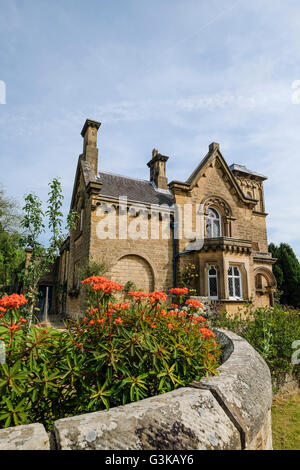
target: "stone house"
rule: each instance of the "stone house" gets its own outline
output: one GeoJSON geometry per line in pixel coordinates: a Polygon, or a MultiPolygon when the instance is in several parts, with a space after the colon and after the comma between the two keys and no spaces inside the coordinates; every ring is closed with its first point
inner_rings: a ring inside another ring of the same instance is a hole
{"type": "Polygon", "coordinates": [[[58,276],[60,285],[66,285],[66,293],[62,302],[62,313],[74,317],[82,313],[84,306],[79,277],[80,269],[90,261],[103,262],[109,267],[106,276],[126,284],[130,279],[142,290],[167,290],[179,283],[185,266],[190,263],[194,264],[198,275],[196,289],[199,295],[209,297],[222,303],[229,312],[234,312],[249,301],[256,306],[272,305],[276,282],[271,268],[275,261],[268,251],[263,183],[267,178],[240,165],[235,164],[228,166],[217,143],[210,144],[208,153],[186,181],[173,181],[168,184],[166,165],[168,158],[154,149],[148,165],[151,174],[148,181],[105,172],[98,169],[97,136],[101,123],[87,119],[81,133],[83,140],[83,153],[79,156],[70,208],[78,213],[77,227],[72,230],[61,251],[58,276]],[[179,222],[174,215],[178,208],[188,207],[191,211],[191,229],[189,234],[185,229],[189,217],[181,216],[182,225],[178,231],[179,222]],[[202,233],[193,217],[199,211],[202,215],[202,233]],[[107,236],[99,231],[106,216],[107,236]],[[166,236],[166,227],[170,229],[170,236],[166,236]],[[131,229],[139,225],[140,232],[131,229]]]}

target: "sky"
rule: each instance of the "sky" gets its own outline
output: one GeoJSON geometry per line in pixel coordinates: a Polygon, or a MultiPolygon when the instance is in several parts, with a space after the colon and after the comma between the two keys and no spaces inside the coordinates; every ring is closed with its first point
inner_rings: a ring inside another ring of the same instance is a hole
{"type": "Polygon", "coordinates": [[[268,237],[273,243],[289,242],[300,259],[300,180],[300,0],[159,0],[88,0],[0,0],[0,183],[22,206],[22,198],[29,192],[34,192],[46,201],[49,179],[60,176],[65,196],[65,212],[69,206],[78,156],[82,150],[81,130],[86,118],[102,122],[98,138],[99,156],[99,169],[144,179],[149,179],[147,164],[154,147],[170,158],[167,165],[168,180],[186,180],[207,152],[209,143],[218,141],[222,153],[228,164],[237,163],[268,176],[265,186],[268,237]]]}

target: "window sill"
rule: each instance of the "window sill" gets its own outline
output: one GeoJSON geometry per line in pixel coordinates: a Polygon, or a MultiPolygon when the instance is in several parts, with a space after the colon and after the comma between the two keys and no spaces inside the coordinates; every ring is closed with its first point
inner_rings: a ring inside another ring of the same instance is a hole
{"type": "Polygon", "coordinates": [[[249,299],[250,300],[240,299],[222,299],[220,300],[219,301],[219,302],[234,303],[253,303],[253,301],[249,299]]]}

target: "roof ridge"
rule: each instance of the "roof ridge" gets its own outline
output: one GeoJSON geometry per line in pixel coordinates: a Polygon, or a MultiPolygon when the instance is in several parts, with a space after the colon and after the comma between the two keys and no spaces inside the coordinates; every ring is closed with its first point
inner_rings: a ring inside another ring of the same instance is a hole
{"type": "Polygon", "coordinates": [[[128,176],[123,175],[116,173],[109,172],[101,170],[102,171],[99,171],[97,176],[101,174],[101,173],[105,174],[119,177],[123,178],[128,179],[139,181],[146,183],[149,183],[147,184],[151,185],[151,182],[148,180],[146,180],[139,178],[128,176]]]}

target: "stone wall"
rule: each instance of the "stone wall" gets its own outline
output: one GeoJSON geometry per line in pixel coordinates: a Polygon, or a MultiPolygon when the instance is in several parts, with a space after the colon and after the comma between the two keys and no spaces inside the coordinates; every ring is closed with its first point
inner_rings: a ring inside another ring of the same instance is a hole
{"type": "Polygon", "coordinates": [[[216,330],[217,339],[223,346],[223,363],[220,367],[218,376],[205,378],[186,387],[161,395],[105,411],[101,411],[59,420],[55,422],[52,435],[48,440],[43,425],[37,424],[0,430],[0,449],[45,449],[74,450],[230,450],[272,450],[271,417],[270,412],[272,400],[272,390],[270,372],[267,365],[257,352],[242,338],[231,332],[223,330],[216,330]]]}

